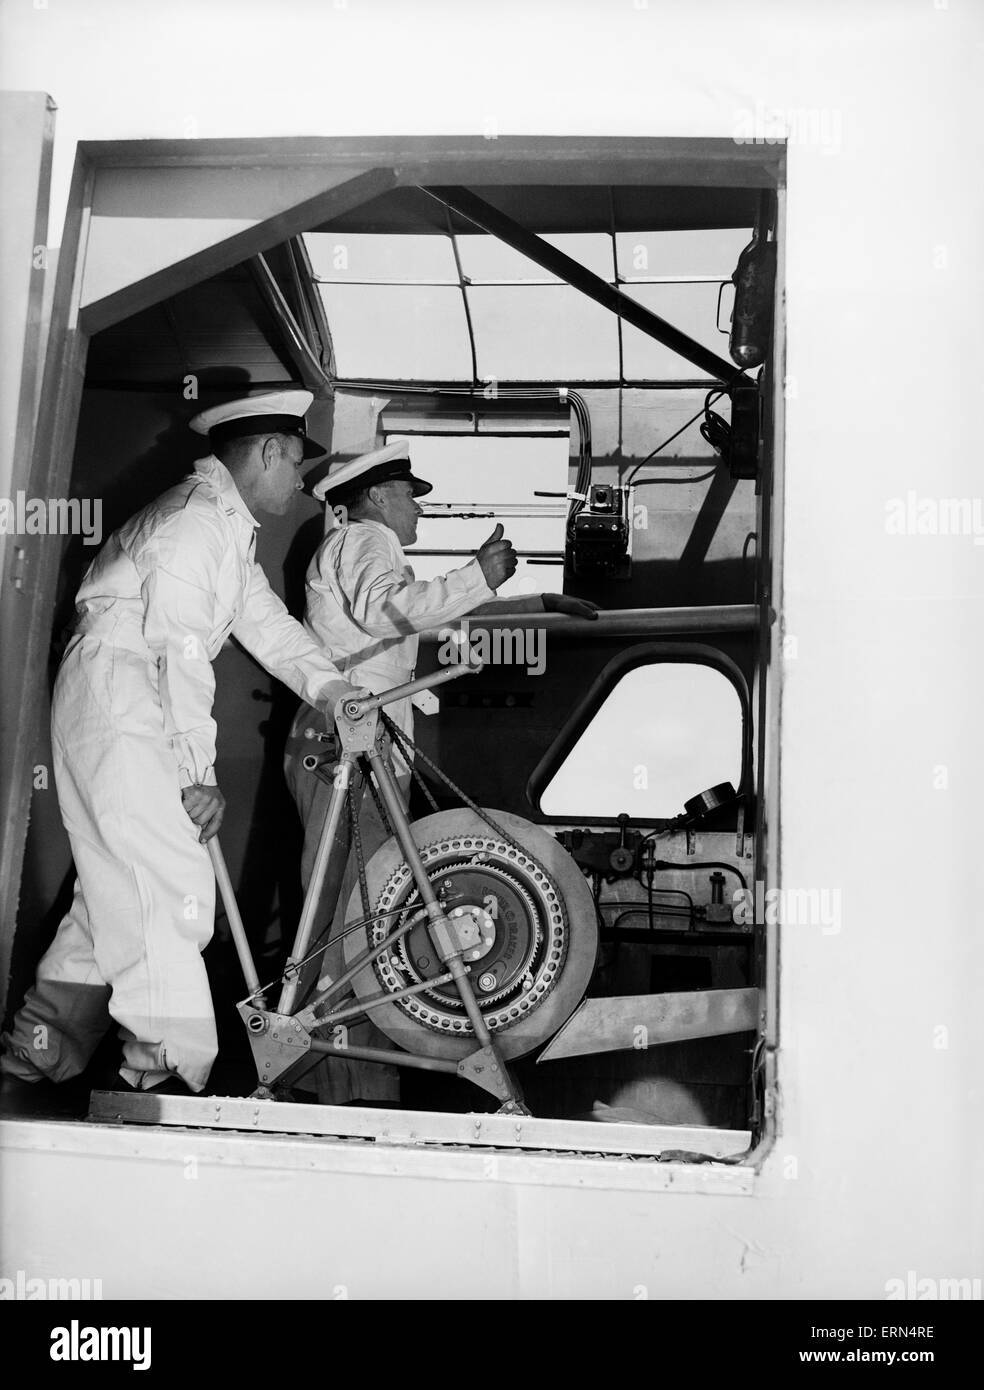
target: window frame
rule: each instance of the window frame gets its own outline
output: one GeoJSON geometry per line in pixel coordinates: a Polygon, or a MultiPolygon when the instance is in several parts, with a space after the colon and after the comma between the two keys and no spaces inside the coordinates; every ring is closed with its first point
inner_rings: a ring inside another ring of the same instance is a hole
{"type": "MultiPolygon", "coordinates": [[[[779,858],[779,721],[781,710],[782,632],[778,618],[782,593],[784,396],[785,145],[764,149],[726,139],[619,136],[592,138],[505,137],[496,142],[425,137],[80,142],[59,261],[31,473],[34,494],[62,495],[71,470],[89,339],[93,333],[251,256],[281,245],[331,208],[367,201],[389,188],[426,183],[542,183],[563,172],[572,184],[609,185],[614,179],[776,188],[778,257],[770,392],[765,392],[765,472],[774,489],[763,510],[760,540],[769,564],[770,588],[763,594],[759,675],[759,782],[757,857],[767,884],[776,882],[779,858]],[[185,175],[238,177],[243,164],[260,164],[262,177],[281,179],[300,159],[346,168],[351,186],[295,201],[244,231],[218,238],[179,261],[148,272],[90,304],[83,303],[83,275],[95,192],[104,171],[125,169],[135,187],[150,175],[175,166],[185,175]]],[[[26,616],[31,634],[19,675],[24,690],[43,676],[55,597],[56,547],[48,547],[30,566],[26,616]]],[[[764,1021],[759,1039],[766,1049],[764,1119],[747,1162],[758,1169],[777,1130],[774,1095],[778,1002],[778,931],[770,926],[765,936],[764,1021]]],[[[0,904],[15,908],[21,880],[26,822],[16,815],[3,816],[0,904]]],[[[16,786],[29,784],[19,773],[30,764],[35,712],[25,697],[7,758],[16,786]]],[[[593,1149],[610,1163],[627,1151],[608,1141],[601,1125],[593,1149]]],[[[386,1135],[386,1111],[370,1115],[373,1136],[386,1135]]],[[[571,1121],[544,1121],[538,1148],[552,1149],[547,1131],[571,1121]]],[[[17,912],[0,912],[6,934],[12,936],[17,912]]],[[[441,1143],[432,1133],[419,1135],[417,1142],[441,1143]]],[[[731,660],[715,651],[717,662],[731,660]]]]}
{"type": "MultiPolygon", "coordinates": [[[[590,811],[552,815],[542,809],[541,799],[556,775],[616,688],[629,673],[641,667],[666,663],[704,665],[716,670],[732,684],[741,705],[741,778],[736,789],[740,797],[747,798],[754,792],[753,755],[754,737],[750,690],[743,671],[729,655],[707,644],[684,641],[652,641],[639,643],[618,654],[608,662],[565,721],[553,742],[532,772],[527,782],[526,794],[539,822],[545,825],[565,825],[575,823],[618,826],[618,818],[590,811]]],[[[628,825],[664,828],[672,818],[630,816],[628,825]]],[[[694,786],[693,795],[706,789],[694,786]]]]}
{"type": "MultiPolygon", "coordinates": [[[[481,301],[471,292],[495,289],[573,289],[564,279],[541,270],[529,275],[492,277],[466,272],[462,249],[471,238],[454,231],[449,213],[446,236],[456,270],[456,278],[395,278],[384,274],[330,275],[315,269],[306,236],[322,233],[301,233],[310,284],[322,313],[328,313],[327,287],[349,287],[458,289],[470,356],[471,378],[461,372],[440,380],[478,387],[482,382],[518,380],[547,383],[555,378],[494,370],[480,358],[491,351],[487,329],[476,332],[481,301]]],[[[627,274],[622,264],[619,237],[653,236],[620,228],[613,205],[610,229],[586,234],[608,242],[611,269],[594,271],[611,287],[628,293],[634,288],[705,285],[718,286],[715,331],[727,334],[720,326],[721,296],[732,281],[725,276],[691,272],[667,274],[627,274]]],[[[626,329],[620,314],[613,323],[618,374],[611,382],[623,389],[640,388],[654,378],[626,373],[626,329]]],[[[661,347],[669,374],[655,378],[679,386],[692,379],[677,364],[684,364],[692,374],[696,368],[670,349],[661,347]]],[[[576,372],[563,374],[564,380],[581,386],[606,377],[576,372]]],[[[366,379],[364,374],[350,370],[336,375],[339,384],[366,379]]],[[[638,330],[630,330],[629,351],[639,352],[642,346],[638,330]]],[[[565,234],[545,234],[542,239],[552,246],[563,240],[565,234]]],[[[496,241],[490,233],[475,233],[486,241],[496,241]]],[[[384,232],[356,234],[365,237],[390,235],[384,232]]],[[[697,382],[713,382],[714,378],[705,373],[697,382]]],[[[412,380],[389,372],[392,380],[412,380]]],[[[746,241],[751,235],[751,229],[741,229],[746,241]]],[[[644,304],[645,295],[631,295],[644,304]]],[[[518,251],[510,254],[524,260],[518,251]]],[[[679,323],[676,314],[670,320],[679,323]]]]}

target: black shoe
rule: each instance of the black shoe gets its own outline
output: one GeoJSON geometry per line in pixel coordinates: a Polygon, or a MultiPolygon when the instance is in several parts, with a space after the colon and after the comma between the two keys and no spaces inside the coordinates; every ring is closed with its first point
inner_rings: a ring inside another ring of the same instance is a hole
{"type": "Polygon", "coordinates": [[[35,1081],[30,1081],[5,1073],[0,1073],[0,1118],[65,1119],[77,1119],[86,1115],[89,1103],[90,1088],[75,1078],[59,1084],[42,1077],[35,1081]]]}

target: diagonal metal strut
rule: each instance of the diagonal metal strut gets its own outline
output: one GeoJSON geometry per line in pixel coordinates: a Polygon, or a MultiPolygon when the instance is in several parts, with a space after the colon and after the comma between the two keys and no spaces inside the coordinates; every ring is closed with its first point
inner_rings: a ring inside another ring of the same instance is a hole
{"type": "Polygon", "coordinates": [[[525,228],[469,190],[459,186],[423,187],[424,191],[448,208],[508,245],[549,272],[558,276],[573,287],[726,385],[730,389],[738,385],[754,386],[754,382],[733,363],[715,353],[579,263],[525,228]]]}

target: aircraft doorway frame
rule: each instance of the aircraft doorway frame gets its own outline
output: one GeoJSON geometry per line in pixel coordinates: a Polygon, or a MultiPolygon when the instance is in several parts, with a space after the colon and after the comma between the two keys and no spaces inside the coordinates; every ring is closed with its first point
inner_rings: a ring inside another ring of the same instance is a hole
{"type": "MultiPolygon", "coordinates": [[[[772,585],[762,602],[760,670],[767,678],[753,698],[756,716],[756,780],[759,792],[759,859],[767,885],[779,882],[779,736],[782,662],[781,599],[783,517],[785,186],[785,146],[741,145],[730,139],[610,137],[482,137],[344,139],[291,137],[277,139],[83,142],[78,147],[60,252],[28,490],[33,497],[68,497],[89,341],[92,334],[392,188],[415,185],[575,184],[668,183],[737,187],[770,184],[776,188],[778,257],[771,378],[771,498],[759,499],[759,537],[770,558],[772,585]],[[160,207],[162,185],[174,184],[166,215],[175,227],[228,188],[242,205],[243,173],[248,170],[252,185],[280,196],[280,205],[248,226],[224,232],[173,263],[144,268],[136,279],[87,302],[86,295],[106,186],[112,184],[118,208],[121,187],[134,210],[142,207],[144,192],[160,207]],[[311,194],[312,176],[322,169],[335,177],[328,187],[311,194]]],[[[0,820],[6,876],[0,887],[1,957],[9,960],[23,865],[32,765],[37,738],[38,701],[31,695],[45,682],[61,547],[27,536],[21,583],[29,609],[28,640],[5,714],[15,734],[7,751],[0,820]]],[[[763,936],[764,1007],[760,1034],[765,1048],[765,1122],[758,1149],[764,1154],[774,1133],[774,1070],[778,1033],[778,928],[769,925],[763,936]]],[[[0,977],[0,1005],[9,981],[0,977]]]]}

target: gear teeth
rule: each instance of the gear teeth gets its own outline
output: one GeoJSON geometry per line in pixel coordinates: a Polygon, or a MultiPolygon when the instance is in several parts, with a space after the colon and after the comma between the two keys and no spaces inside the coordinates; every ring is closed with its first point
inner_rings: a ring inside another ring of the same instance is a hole
{"type": "MultiPolygon", "coordinates": [[[[544,957],[533,969],[534,989],[516,996],[516,983],[478,999],[491,1032],[502,1032],[538,1008],[559,980],[567,953],[567,920],[557,888],[541,864],[510,840],[503,842],[472,833],[442,839],[420,848],[421,857],[430,878],[432,861],[450,855],[463,855],[461,864],[441,865],[441,872],[467,867],[481,869],[486,862],[474,863],[474,856],[481,852],[492,856],[488,866],[509,880],[529,905],[533,926],[533,944],[529,959],[544,957]],[[549,920],[552,934],[560,948],[560,958],[552,962],[543,956],[553,954],[546,944],[543,921],[549,920]],[[526,882],[538,876],[548,885],[556,906],[550,905],[541,884],[526,882]],[[516,1017],[510,1016],[515,1005],[538,992],[535,1002],[525,1004],[516,1017]],[[506,1013],[506,1009],[495,1010],[493,1006],[511,998],[508,1017],[495,1017],[506,1013]],[[526,877],[518,875],[517,850],[520,855],[526,877]]],[[[423,995],[414,996],[397,1005],[410,1020],[440,1035],[465,1037],[473,1035],[469,1022],[428,1007],[423,995]],[[451,1026],[444,1026],[440,1019],[453,1018],[451,1026]]],[[[376,900],[373,911],[385,914],[408,881],[414,882],[405,861],[390,874],[376,900]]],[[[369,940],[382,940],[394,927],[392,916],[368,929],[369,940]]],[[[384,989],[392,989],[386,978],[386,970],[375,961],[372,968],[384,989]]],[[[402,939],[394,951],[407,960],[402,939]]],[[[414,973],[407,962],[403,970],[411,979],[414,973]]]]}

